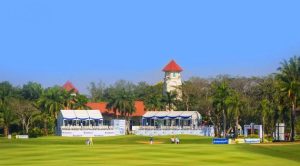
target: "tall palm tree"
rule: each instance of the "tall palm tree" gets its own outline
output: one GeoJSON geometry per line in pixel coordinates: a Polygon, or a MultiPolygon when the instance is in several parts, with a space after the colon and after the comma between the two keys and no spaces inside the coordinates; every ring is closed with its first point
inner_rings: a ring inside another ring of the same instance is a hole
{"type": "Polygon", "coordinates": [[[55,87],[47,89],[40,99],[39,99],[38,103],[46,108],[49,114],[56,119],[57,117],[57,115],[60,110],[65,108],[65,99],[66,101],[64,94],[63,96],[62,90],[58,87],[55,87]]]}
{"type": "Polygon", "coordinates": [[[134,99],[133,94],[122,89],[122,90],[117,93],[117,94],[112,97],[107,106],[107,108],[117,111],[117,113],[121,114],[121,116],[125,117],[126,121],[126,132],[129,133],[130,118],[133,113],[135,112],[134,99]]]}
{"type": "Polygon", "coordinates": [[[227,106],[227,111],[233,115],[235,119],[234,126],[235,124],[234,132],[235,130],[235,134],[237,137],[238,132],[239,120],[241,113],[244,107],[244,103],[241,98],[241,97],[237,92],[232,90],[231,93],[231,95],[226,99],[225,103],[227,106]]]}
{"type": "Polygon", "coordinates": [[[274,112],[274,108],[272,108],[272,104],[269,100],[265,99],[263,99],[260,104],[261,104],[261,109],[262,107],[261,111],[262,111],[261,113],[262,117],[261,115],[262,121],[263,131],[266,131],[266,134],[268,134],[268,128],[266,127],[267,125],[266,123],[268,118],[273,118],[274,116],[273,117],[274,112]]]}
{"type": "Polygon", "coordinates": [[[172,111],[174,109],[174,105],[176,104],[177,99],[177,95],[176,91],[169,91],[171,92],[166,92],[164,96],[163,97],[162,101],[165,103],[166,103],[167,107],[165,108],[169,111],[172,111]]]}
{"type": "Polygon", "coordinates": [[[226,137],[226,126],[227,122],[226,115],[226,110],[227,108],[226,101],[230,94],[230,89],[227,84],[227,83],[223,81],[222,83],[218,84],[212,84],[213,94],[212,93],[213,106],[216,108],[217,112],[222,112],[223,116],[223,137],[226,137]]]}
{"type": "Polygon", "coordinates": [[[3,126],[4,134],[4,136],[7,136],[9,133],[9,129],[10,125],[14,122],[15,118],[14,114],[11,108],[10,103],[11,98],[15,97],[16,96],[15,92],[16,92],[14,88],[8,81],[5,81],[0,83],[0,125],[3,126]]]}
{"type": "Polygon", "coordinates": [[[277,73],[276,77],[279,81],[280,87],[281,87],[281,91],[285,92],[289,99],[291,104],[291,108],[292,110],[290,115],[291,119],[291,134],[290,141],[294,141],[295,139],[295,121],[297,102],[298,98],[300,94],[300,57],[296,56],[293,57],[289,59],[289,61],[283,60],[285,61],[281,62],[281,67],[278,68],[279,73],[277,73]]]}
{"type": "Polygon", "coordinates": [[[39,99],[38,98],[37,104],[40,109],[41,109],[44,119],[44,131],[47,136],[48,132],[48,122],[49,120],[48,115],[49,115],[56,120],[57,118],[58,113],[60,110],[65,108],[65,97],[62,92],[62,89],[59,87],[53,87],[45,90],[45,91],[39,99]]]}
{"type": "Polygon", "coordinates": [[[3,125],[3,132],[4,136],[7,136],[9,133],[9,129],[11,124],[14,122],[15,118],[14,114],[8,105],[9,104],[5,104],[3,103],[1,104],[0,105],[0,123],[2,127],[3,125]]]}

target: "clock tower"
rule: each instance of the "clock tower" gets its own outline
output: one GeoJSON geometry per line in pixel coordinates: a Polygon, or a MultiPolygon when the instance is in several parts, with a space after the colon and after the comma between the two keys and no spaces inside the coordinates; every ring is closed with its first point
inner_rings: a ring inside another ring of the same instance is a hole
{"type": "Polygon", "coordinates": [[[164,73],[165,71],[164,81],[163,92],[164,96],[167,92],[176,92],[177,94],[177,99],[179,99],[180,100],[182,96],[182,92],[180,88],[181,84],[182,86],[181,72],[183,71],[181,67],[173,60],[171,60],[163,69],[164,73]]]}

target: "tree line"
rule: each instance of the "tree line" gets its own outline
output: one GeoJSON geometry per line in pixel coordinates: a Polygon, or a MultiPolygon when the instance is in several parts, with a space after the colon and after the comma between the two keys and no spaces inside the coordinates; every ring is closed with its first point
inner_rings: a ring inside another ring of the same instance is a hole
{"type": "Polygon", "coordinates": [[[300,84],[300,56],[295,56],[287,60],[282,61],[276,73],[261,77],[236,77],[228,75],[222,75],[212,78],[205,78],[193,77],[183,82],[182,86],[178,87],[182,92],[181,99],[178,100],[176,92],[171,92],[163,95],[162,91],[164,83],[160,82],[154,85],[150,85],[145,82],[140,82],[136,84],[123,80],[118,81],[113,85],[107,86],[102,82],[96,83],[92,82],[88,88],[90,95],[90,100],[94,102],[104,101],[109,103],[108,106],[116,111],[121,110],[129,110],[129,116],[134,110],[133,100],[139,100],[144,101],[146,110],[159,111],[168,109],[194,111],[198,111],[203,116],[204,124],[210,125],[214,125],[216,137],[221,137],[221,132],[225,137],[230,131],[234,131],[236,135],[239,127],[249,123],[262,124],[266,136],[271,137],[275,129],[276,123],[284,122],[290,134],[290,140],[294,141],[296,128],[299,133],[300,127],[296,125],[296,111],[299,106],[300,84]]]}
{"type": "Polygon", "coordinates": [[[47,89],[42,88],[41,84],[33,82],[29,82],[21,87],[15,87],[10,83],[8,81],[0,82],[0,122],[1,130],[3,130],[3,136],[6,136],[12,132],[23,134],[28,134],[33,137],[39,136],[43,135],[54,134],[55,130],[56,121],[59,111],[63,109],[89,109],[86,105],[88,99],[86,96],[78,94],[74,95],[74,91],[67,91],[62,88],[63,87],[57,86],[46,88],[47,89]]]}
{"type": "Polygon", "coordinates": [[[252,123],[263,125],[266,136],[271,136],[275,129],[276,123],[281,122],[285,123],[290,134],[290,140],[294,142],[295,136],[295,131],[299,132],[300,128],[299,123],[296,123],[296,113],[299,108],[300,88],[300,56],[295,56],[287,60],[282,61],[277,72],[263,77],[238,77],[227,75],[222,75],[211,78],[205,78],[193,77],[183,82],[182,86],[178,87],[182,92],[181,99],[178,99],[176,92],[162,93],[163,85],[162,81],[152,86],[145,82],[140,82],[136,84],[125,80],[120,80],[111,85],[106,85],[101,81],[97,83],[93,82],[88,86],[89,96],[78,94],[74,95],[74,91],[66,91],[59,86],[50,87],[45,89],[38,83],[30,82],[20,87],[15,87],[6,81],[0,83],[0,126],[4,136],[10,132],[23,133],[37,135],[44,135],[53,134],[55,129],[55,123],[58,112],[62,109],[89,109],[86,105],[87,102],[108,102],[107,107],[115,112],[116,118],[120,117],[129,120],[133,112],[135,112],[134,101],[139,100],[144,102],[146,110],[156,111],[160,111],[168,109],[177,110],[197,111],[202,115],[204,124],[214,126],[216,136],[220,137],[223,132],[223,137],[233,131],[236,133],[239,126],[252,123]]]}

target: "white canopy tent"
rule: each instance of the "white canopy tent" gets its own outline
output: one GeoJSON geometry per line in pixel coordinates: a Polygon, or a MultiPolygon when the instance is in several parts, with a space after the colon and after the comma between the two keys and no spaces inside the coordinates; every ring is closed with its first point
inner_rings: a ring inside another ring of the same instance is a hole
{"type": "Polygon", "coordinates": [[[153,117],[160,118],[170,119],[175,118],[188,118],[197,119],[201,119],[201,116],[199,112],[195,111],[147,111],[143,116],[143,118],[155,118],[153,117]]]}
{"type": "Polygon", "coordinates": [[[56,133],[57,135],[73,137],[95,137],[106,136],[125,135],[125,120],[114,120],[113,126],[107,126],[103,125],[103,118],[101,112],[98,110],[61,110],[58,116],[57,123],[57,128],[56,133]]]}
{"type": "Polygon", "coordinates": [[[61,110],[58,117],[58,126],[98,126],[103,123],[103,118],[101,112],[98,110],[61,110]]]}
{"type": "Polygon", "coordinates": [[[61,110],[60,115],[61,113],[61,116],[65,119],[76,119],[76,116],[74,111],[66,110],[61,110]]]}
{"type": "Polygon", "coordinates": [[[89,118],[92,119],[103,119],[102,115],[99,110],[87,110],[88,115],[89,113],[89,118]]]}
{"type": "Polygon", "coordinates": [[[143,115],[142,122],[143,126],[154,126],[158,127],[167,126],[182,126],[180,127],[189,126],[194,128],[198,126],[199,126],[202,119],[202,118],[199,112],[195,111],[148,111],[143,115]]]}

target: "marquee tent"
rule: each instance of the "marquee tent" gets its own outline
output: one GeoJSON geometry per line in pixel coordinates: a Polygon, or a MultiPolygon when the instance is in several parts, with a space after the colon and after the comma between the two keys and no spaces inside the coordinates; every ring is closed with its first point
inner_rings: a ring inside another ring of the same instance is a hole
{"type": "Polygon", "coordinates": [[[97,126],[101,125],[101,122],[103,122],[103,118],[101,112],[98,110],[61,110],[58,117],[58,126],[97,126]]]}
{"type": "Polygon", "coordinates": [[[147,111],[143,116],[143,118],[151,118],[168,119],[172,119],[186,118],[197,119],[201,119],[201,116],[199,112],[195,111],[147,111]]]}
{"type": "Polygon", "coordinates": [[[143,115],[142,122],[143,126],[155,126],[159,128],[163,127],[164,126],[176,126],[181,127],[188,126],[194,128],[200,125],[202,118],[199,112],[195,111],[148,111],[143,115]]]}

